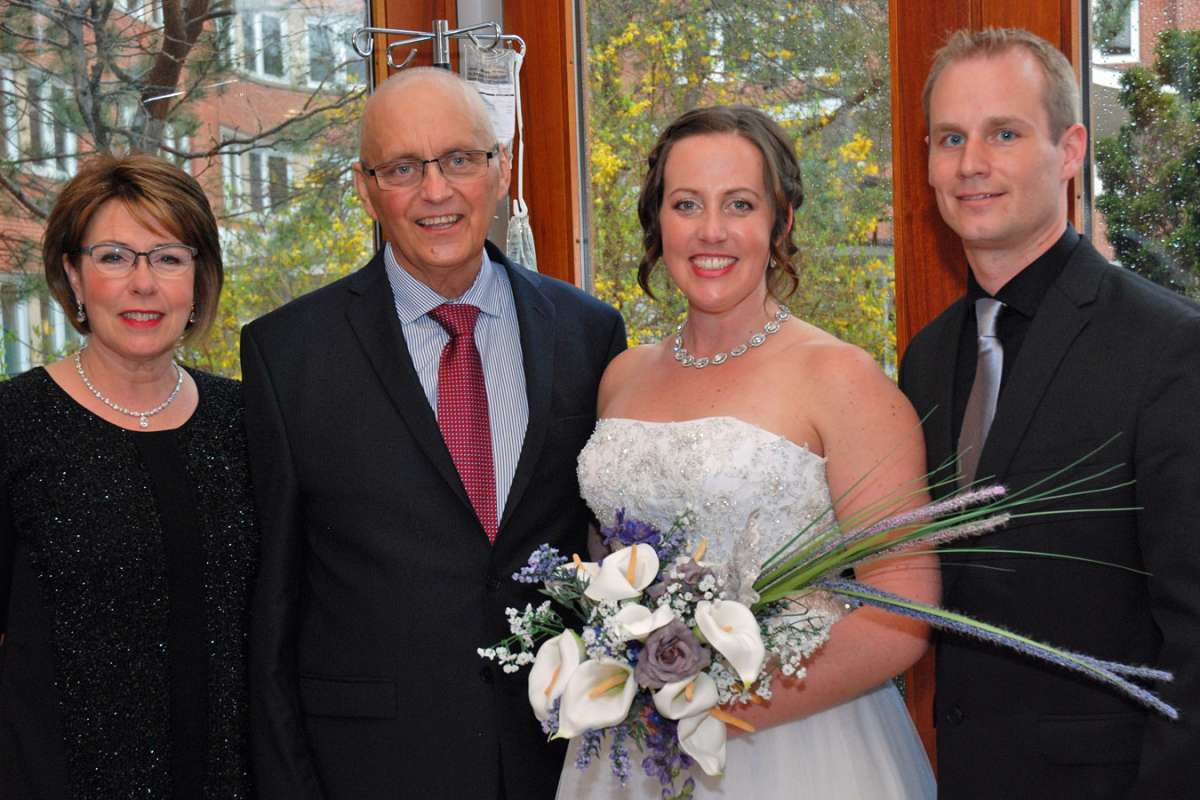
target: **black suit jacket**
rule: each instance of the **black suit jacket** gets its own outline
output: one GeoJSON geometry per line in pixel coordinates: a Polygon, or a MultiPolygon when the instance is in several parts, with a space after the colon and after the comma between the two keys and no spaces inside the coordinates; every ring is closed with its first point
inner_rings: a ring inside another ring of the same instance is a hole
{"type": "MultiPolygon", "coordinates": [[[[951,635],[938,641],[935,708],[940,795],[947,798],[1171,798],[1192,796],[1200,782],[1200,310],[1183,299],[1107,262],[1082,239],[1040,305],[1003,389],[977,472],[1018,490],[1081,457],[1117,433],[1117,440],[1054,484],[1116,464],[1120,469],[1092,485],[1133,484],[1099,494],[1073,497],[1056,504],[1062,508],[1129,509],[1016,519],[1002,530],[974,541],[972,546],[1069,554],[1145,570],[1149,576],[1107,566],[1016,554],[943,554],[944,605],[1054,644],[1108,659],[1158,666],[1175,672],[1176,682],[1154,687],[1184,715],[1178,723],[1161,718],[1109,689],[1027,658],[951,635]]],[[[961,298],[915,337],[904,358],[900,384],[925,422],[926,448],[931,469],[953,457],[956,435],[950,420],[956,356],[967,307],[961,298]]]]}
{"type": "Polygon", "coordinates": [[[251,666],[255,778],[265,798],[497,798],[552,797],[565,749],[548,744],[527,703],[524,672],[507,676],[475,652],[507,636],[504,608],[545,599],[510,578],[537,545],[548,541],[566,552],[583,551],[588,513],[578,494],[575,461],[594,426],[598,382],[606,365],[625,345],[624,325],[617,312],[565,283],[515,267],[489,245],[489,256],[508,273],[517,309],[529,407],[528,428],[496,542],[490,545],[466,495],[409,357],[380,254],[358,272],[253,322],[243,331],[242,356],[252,472],[263,529],[262,567],[253,604],[251,666]]]}

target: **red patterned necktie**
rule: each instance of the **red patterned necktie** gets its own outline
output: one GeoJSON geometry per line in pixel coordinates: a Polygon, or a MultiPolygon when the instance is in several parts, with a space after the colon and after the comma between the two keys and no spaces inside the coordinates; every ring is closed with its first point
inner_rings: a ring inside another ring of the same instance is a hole
{"type": "Polygon", "coordinates": [[[441,354],[438,376],[437,420],[445,442],[471,502],[490,542],[494,542],[498,528],[493,456],[487,396],[480,356],[474,342],[474,327],[481,309],[475,306],[464,304],[443,304],[430,311],[429,315],[445,329],[450,337],[441,354]]]}

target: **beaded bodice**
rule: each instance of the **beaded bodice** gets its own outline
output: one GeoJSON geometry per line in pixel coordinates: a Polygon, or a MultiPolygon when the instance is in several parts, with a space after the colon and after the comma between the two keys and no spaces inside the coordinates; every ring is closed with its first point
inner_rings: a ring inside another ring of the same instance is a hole
{"type": "Polygon", "coordinates": [[[619,418],[601,419],[579,458],[578,471],[581,493],[602,525],[612,524],[616,510],[624,508],[628,516],[666,529],[685,511],[691,516],[691,536],[707,540],[707,562],[721,564],[752,555],[759,564],[814,520],[821,518],[831,506],[824,459],[802,446],[735,417],[710,417],[678,422],[651,422],[619,418]],[[756,511],[757,537],[746,536],[747,523],[756,511]],[[758,552],[744,552],[749,546],[758,552]]]}

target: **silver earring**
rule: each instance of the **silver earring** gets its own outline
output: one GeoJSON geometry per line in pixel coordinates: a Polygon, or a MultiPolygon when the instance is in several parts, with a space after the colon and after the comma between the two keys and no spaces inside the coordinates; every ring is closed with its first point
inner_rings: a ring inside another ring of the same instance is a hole
{"type": "Polygon", "coordinates": [[[85,323],[87,320],[86,310],[81,302],[77,300],[77,309],[75,317],[77,322],[81,324],[85,323]]]}
{"type": "Polygon", "coordinates": [[[193,305],[190,311],[188,319],[188,324],[195,324],[197,320],[195,306],[193,305]]]}

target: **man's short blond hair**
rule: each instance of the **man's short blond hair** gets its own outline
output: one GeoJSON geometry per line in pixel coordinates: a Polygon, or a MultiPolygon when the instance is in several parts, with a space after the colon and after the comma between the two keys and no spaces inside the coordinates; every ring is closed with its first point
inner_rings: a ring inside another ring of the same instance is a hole
{"type": "Polygon", "coordinates": [[[990,28],[976,31],[961,29],[951,34],[944,45],[936,51],[930,71],[923,90],[922,99],[927,126],[930,122],[930,99],[934,85],[944,70],[952,64],[970,59],[997,57],[1019,48],[1030,54],[1040,67],[1045,79],[1042,99],[1047,115],[1052,140],[1058,141],[1068,128],[1081,121],[1080,94],[1074,69],[1060,50],[1044,39],[1026,30],[1013,28],[990,28]]]}

